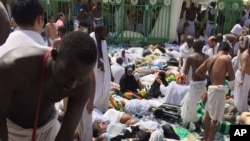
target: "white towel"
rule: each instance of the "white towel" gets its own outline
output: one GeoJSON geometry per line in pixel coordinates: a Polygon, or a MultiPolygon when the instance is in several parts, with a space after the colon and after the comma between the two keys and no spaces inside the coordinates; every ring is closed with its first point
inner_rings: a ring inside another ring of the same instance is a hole
{"type": "Polygon", "coordinates": [[[226,92],[228,89],[223,85],[210,85],[208,88],[208,92],[206,105],[205,107],[206,111],[208,111],[210,116],[212,120],[216,120],[221,121],[223,119],[225,106],[226,98],[226,92]]]}
{"type": "MultiPolygon", "coordinates": [[[[56,116],[45,125],[41,127],[38,128],[36,132],[36,141],[54,141],[57,134],[60,128],[60,124],[58,120],[58,114],[56,114],[56,116]]],[[[9,141],[30,141],[32,137],[33,128],[32,130],[32,128],[27,129],[23,128],[16,124],[11,121],[12,120],[7,119],[7,124],[9,135],[9,141]]]]}
{"type": "Polygon", "coordinates": [[[249,75],[245,73],[244,77],[244,81],[243,85],[239,87],[239,85],[241,78],[241,71],[237,70],[236,74],[234,75],[236,76],[234,89],[235,89],[234,92],[235,104],[237,108],[238,111],[241,112],[247,112],[248,110],[248,93],[250,89],[250,75],[249,75]]]}
{"type": "Polygon", "coordinates": [[[192,81],[190,84],[190,88],[186,95],[185,96],[183,100],[183,104],[181,108],[181,115],[182,119],[186,122],[196,122],[197,120],[197,113],[196,109],[198,101],[199,101],[202,94],[202,93],[206,91],[206,81],[192,81]]]}

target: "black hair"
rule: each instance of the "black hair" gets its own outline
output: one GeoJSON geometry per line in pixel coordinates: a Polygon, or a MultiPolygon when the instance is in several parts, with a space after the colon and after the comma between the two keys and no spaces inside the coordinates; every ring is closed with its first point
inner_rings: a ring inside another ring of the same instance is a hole
{"type": "Polygon", "coordinates": [[[202,52],[202,49],[204,45],[204,41],[203,41],[199,39],[195,39],[194,42],[193,49],[197,52],[202,52]],[[197,44],[196,46],[194,45],[197,44]]]}
{"type": "Polygon", "coordinates": [[[38,1],[29,0],[27,1],[20,1],[22,0],[14,2],[13,1],[12,14],[12,15],[16,23],[21,26],[34,26],[37,16],[43,16],[44,14],[42,6],[38,1]]]}
{"type": "Polygon", "coordinates": [[[98,137],[98,133],[99,134],[97,129],[93,129],[93,137],[96,138],[98,137]]]}
{"type": "Polygon", "coordinates": [[[214,9],[216,6],[216,2],[211,2],[210,4],[214,9]]]}
{"type": "Polygon", "coordinates": [[[98,25],[100,26],[96,26],[94,31],[96,35],[97,34],[101,34],[105,29],[106,31],[106,27],[102,25],[98,25]]]}
{"type": "Polygon", "coordinates": [[[230,47],[229,43],[226,42],[222,42],[222,44],[221,42],[218,48],[218,51],[222,51],[229,52],[230,48],[230,47]]]}
{"type": "Polygon", "coordinates": [[[216,37],[217,38],[217,42],[221,43],[223,40],[223,35],[220,33],[218,33],[216,37]]]}
{"type": "Polygon", "coordinates": [[[58,28],[58,32],[59,31],[64,34],[66,33],[66,28],[63,26],[59,26],[58,28]]]}
{"type": "Polygon", "coordinates": [[[166,80],[166,73],[163,71],[161,71],[157,74],[162,78],[160,78],[162,82],[164,85],[164,86],[168,86],[168,82],[166,80]]]}
{"type": "Polygon", "coordinates": [[[55,16],[52,15],[50,15],[49,14],[48,19],[50,19],[55,16]]]}
{"type": "Polygon", "coordinates": [[[76,31],[77,32],[73,32],[69,33],[63,37],[61,43],[59,47],[59,56],[63,57],[71,55],[75,57],[80,60],[83,64],[87,64],[87,65],[95,63],[97,59],[97,48],[95,43],[93,39],[87,34],[82,32],[76,31]]]}
{"type": "Polygon", "coordinates": [[[121,66],[123,62],[123,58],[122,57],[118,57],[117,59],[116,57],[116,63],[120,64],[121,66]]]}
{"type": "Polygon", "coordinates": [[[162,53],[166,53],[166,51],[164,47],[160,45],[156,45],[156,48],[160,50],[162,53]]]}
{"type": "Polygon", "coordinates": [[[65,14],[63,12],[59,12],[58,15],[58,19],[61,19],[59,18],[65,14]]]}

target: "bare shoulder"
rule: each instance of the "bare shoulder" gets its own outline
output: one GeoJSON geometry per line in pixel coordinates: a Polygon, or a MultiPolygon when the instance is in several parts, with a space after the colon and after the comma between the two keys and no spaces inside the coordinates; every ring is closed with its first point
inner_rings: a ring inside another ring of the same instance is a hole
{"type": "Polygon", "coordinates": [[[229,56],[227,55],[221,55],[220,58],[227,61],[230,60],[231,60],[229,56]]]}
{"type": "Polygon", "coordinates": [[[61,41],[61,38],[58,38],[54,40],[54,44],[55,42],[58,43],[61,41]]]}
{"type": "Polygon", "coordinates": [[[30,68],[29,69],[33,69],[32,68],[32,64],[33,65],[37,64],[38,59],[39,61],[41,60],[43,55],[46,50],[41,48],[35,47],[21,47],[19,48],[18,48],[11,50],[3,55],[0,60],[0,68],[3,69],[17,69],[13,71],[15,71],[19,70],[22,68],[28,69],[24,67],[29,67],[27,66],[28,64],[30,68]]]}
{"type": "Polygon", "coordinates": [[[208,57],[210,56],[204,53],[201,53],[202,56],[206,59],[210,58],[208,57]]]}

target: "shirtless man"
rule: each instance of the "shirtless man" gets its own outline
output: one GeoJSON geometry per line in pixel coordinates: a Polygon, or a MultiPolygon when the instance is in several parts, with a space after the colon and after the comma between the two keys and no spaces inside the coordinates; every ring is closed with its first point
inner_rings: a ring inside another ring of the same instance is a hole
{"type": "Polygon", "coordinates": [[[8,14],[4,6],[0,0],[0,20],[1,18],[0,27],[0,32],[1,30],[0,39],[0,46],[4,43],[7,38],[8,37],[11,30],[10,26],[10,22],[8,14]]]}
{"type": "Polygon", "coordinates": [[[248,48],[240,55],[240,66],[235,75],[236,75],[235,88],[235,95],[234,93],[235,99],[235,104],[239,112],[245,112],[249,111],[248,108],[248,93],[250,89],[250,82],[249,84],[250,78],[250,47],[248,44],[248,48]]]}
{"type": "Polygon", "coordinates": [[[84,10],[86,13],[90,13],[92,10],[94,6],[94,2],[93,4],[92,0],[88,0],[84,5],[84,10]]]}
{"type": "Polygon", "coordinates": [[[228,55],[230,49],[230,45],[226,42],[222,42],[219,47],[217,55],[212,56],[202,63],[196,71],[196,74],[201,77],[205,78],[210,79],[211,83],[211,84],[208,88],[208,98],[205,109],[206,111],[205,115],[203,119],[204,125],[205,131],[204,129],[205,135],[202,141],[213,141],[217,126],[218,121],[222,120],[224,115],[225,103],[226,100],[225,93],[227,89],[224,85],[225,79],[226,74],[228,74],[228,80],[232,82],[235,78],[234,72],[233,70],[231,61],[228,55]],[[208,70],[208,74],[206,73],[208,70]],[[211,121],[212,118],[212,123],[211,121]]]}
{"type": "Polygon", "coordinates": [[[206,91],[206,83],[205,78],[199,76],[195,74],[196,69],[206,60],[209,56],[203,53],[202,52],[203,43],[205,43],[201,40],[194,40],[193,49],[194,49],[194,53],[192,54],[187,58],[186,65],[184,68],[184,72],[182,72],[186,75],[188,75],[190,67],[192,67],[192,80],[190,83],[190,88],[186,96],[185,96],[183,104],[181,109],[181,115],[184,121],[184,123],[193,122],[195,122],[196,129],[196,131],[200,131],[199,124],[198,125],[196,116],[197,118],[196,106],[203,92],[206,91]]]}
{"type": "Polygon", "coordinates": [[[97,26],[102,24],[101,13],[101,2],[97,2],[97,4],[94,8],[93,6],[92,13],[92,17],[94,20],[96,26],[97,26]]]}
{"type": "Polygon", "coordinates": [[[89,35],[81,32],[71,32],[62,39],[62,43],[57,50],[47,50],[30,46],[14,49],[6,53],[0,60],[0,84],[5,87],[0,87],[0,141],[8,141],[9,139],[13,141],[31,140],[44,141],[73,141],[74,137],[74,133],[79,121],[86,103],[93,89],[91,76],[93,73],[93,69],[96,63],[97,55],[97,49],[94,41],[89,35]],[[60,128],[58,124],[57,115],[54,104],[65,97],[69,97],[68,106],[60,128]],[[37,132],[33,131],[37,128],[37,132]]]}
{"type": "Polygon", "coordinates": [[[195,34],[195,21],[196,15],[197,11],[196,13],[197,9],[195,7],[194,3],[192,2],[190,6],[187,10],[186,15],[186,19],[188,23],[188,31],[189,35],[190,35],[194,36],[195,34]]]}
{"type": "Polygon", "coordinates": [[[56,24],[55,23],[54,24],[55,20],[54,16],[50,15],[49,14],[48,20],[49,18],[49,22],[45,25],[45,29],[47,41],[49,47],[53,47],[53,43],[56,38],[58,37],[57,34],[56,24]]]}
{"type": "Polygon", "coordinates": [[[61,40],[65,35],[66,31],[66,28],[64,26],[60,26],[59,28],[58,26],[58,35],[59,37],[54,40],[53,48],[56,48],[54,49],[58,48],[59,44],[60,46],[61,40]]]}
{"type": "MultiPolygon", "coordinates": [[[[179,66],[178,70],[180,71],[183,66],[185,66],[187,57],[191,55],[194,52],[193,47],[194,38],[192,36],[188,36],[185,43],[181,45],[180,50],[179,62],[179,66]]],[[[190,69],[189,74],[187,79],[187,83],[190,83],[188,82],[192,79],[191,76],[191,71],[190,69]]]]}

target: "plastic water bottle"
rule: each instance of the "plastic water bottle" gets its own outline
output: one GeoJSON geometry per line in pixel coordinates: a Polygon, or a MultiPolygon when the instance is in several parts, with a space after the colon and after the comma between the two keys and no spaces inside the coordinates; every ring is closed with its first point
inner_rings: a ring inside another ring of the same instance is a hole
{"type": "Polygon", "coordinates": [[[110,123],[107,128],[107,132],[111,137],[115,137],[119,135],[123,135],[124,131],[124,130],[126,127],[126,125],[125,124],[117,123],[110,123]]]}

